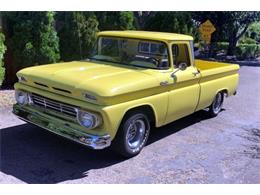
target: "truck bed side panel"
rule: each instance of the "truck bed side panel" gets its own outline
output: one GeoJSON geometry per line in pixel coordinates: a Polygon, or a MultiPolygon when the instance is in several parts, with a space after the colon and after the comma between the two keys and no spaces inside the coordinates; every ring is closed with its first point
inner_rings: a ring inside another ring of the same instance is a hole
{"type": "Polygon", "coordinates": [[[200,82],[201,90],[200,99],[197,107],[196,110],[200,110],[205,108],[209,106],[213,101],[215,96],[219,91],[226,90],[228,96],[234,94],[236,90],[238,85],[239,77],[238,73],[239,67],[238,65],[232,64],[213,62],[208,61],[196,60],[195,62],[197,67],[201,72],[201,78],[200,82]]]}

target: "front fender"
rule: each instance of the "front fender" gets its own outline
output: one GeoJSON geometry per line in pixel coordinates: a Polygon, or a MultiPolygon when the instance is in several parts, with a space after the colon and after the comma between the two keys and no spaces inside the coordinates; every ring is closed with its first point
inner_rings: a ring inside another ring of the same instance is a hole
{"type": "Polygon", "coordinates": [[[163,93],[147,97],[135,100],[122,103],[110,106],[104,107],[102,111],[103,115],[104,121],[106,128],[112,130],[110,133],[112,140],[116,134],[117,131],[124,116],[129,110],[142,106],[149,106],[153,109],[155,120],[155,126],[158,127],[164,125],[168,106],[168,92],[164,92],[166,93],[163,93]]]}

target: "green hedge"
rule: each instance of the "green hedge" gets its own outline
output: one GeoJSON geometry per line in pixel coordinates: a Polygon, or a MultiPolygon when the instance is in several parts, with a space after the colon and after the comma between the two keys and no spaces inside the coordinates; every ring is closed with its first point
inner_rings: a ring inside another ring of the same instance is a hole
{"type": "Polygon", "coordinates": [[[254,44],[239,44],[236,48],[236,55],[240,58],[244,59],[249,58],[255,58],[259,56],[260,56],[260,45],[254,44]]]}
{"type": "Polygon", "coordinates": [[[217,51],[221,51],[222,50],[227,51],[229,43],[227,42],[218,42],[217,45],[217,51]]]}
{"type": "MultiPolygon", "coordinates": [[[[258,44],[253,43],[249,44],[243,43],[239,43],[236,48],[235,54],[237,57],[238,58],[242,59],[255,58],[259,56],[260,56],[260,45],[258,44]]],[[[219,52],[222,51],[226,52],[228,48],[228,42],[218,42],[217,45],[217,49],[215,49],[219,52]]]]}
{"type": "Polygon", "coordinates": [[[239,41],[239,44],[256,44],[256,40],[253,39],[249,37],[247,37],[243,38],[243,39],[239,41]]]}

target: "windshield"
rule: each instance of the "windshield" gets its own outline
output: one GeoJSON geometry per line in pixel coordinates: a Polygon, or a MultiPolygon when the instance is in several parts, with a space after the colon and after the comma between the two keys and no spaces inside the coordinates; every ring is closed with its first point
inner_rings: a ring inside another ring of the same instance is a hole
{"type": "Polygon", "coordinates": [[[115,37],[99,37],[97,44],[96,49],[94,53],[90,59],[94,60],[110,62],[118,63],[130,66],[136,66],[145,68],[160,69],[168,69],[169,67],[167,47],[165,43],[157,41],[145,40],[115,37]]]}

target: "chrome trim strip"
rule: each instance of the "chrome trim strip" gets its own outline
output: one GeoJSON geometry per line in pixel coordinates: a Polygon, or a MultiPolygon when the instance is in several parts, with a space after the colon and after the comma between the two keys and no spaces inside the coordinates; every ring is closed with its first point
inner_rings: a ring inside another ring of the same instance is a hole
{"type": "Polygon", "coordinates": [[[78,109],[79,108],[68,105],[62,103],[58,101],[52,100],[48,98],[46,98],[36,94],[29,94],[30,100],[31,98],[32,105],[38,106],[43,108],[47,110],[50,109],[50,110],[54,110],[58,112],[63,113],[65,114],[76,118],[77,116],[77,111],[78,109]]]}

